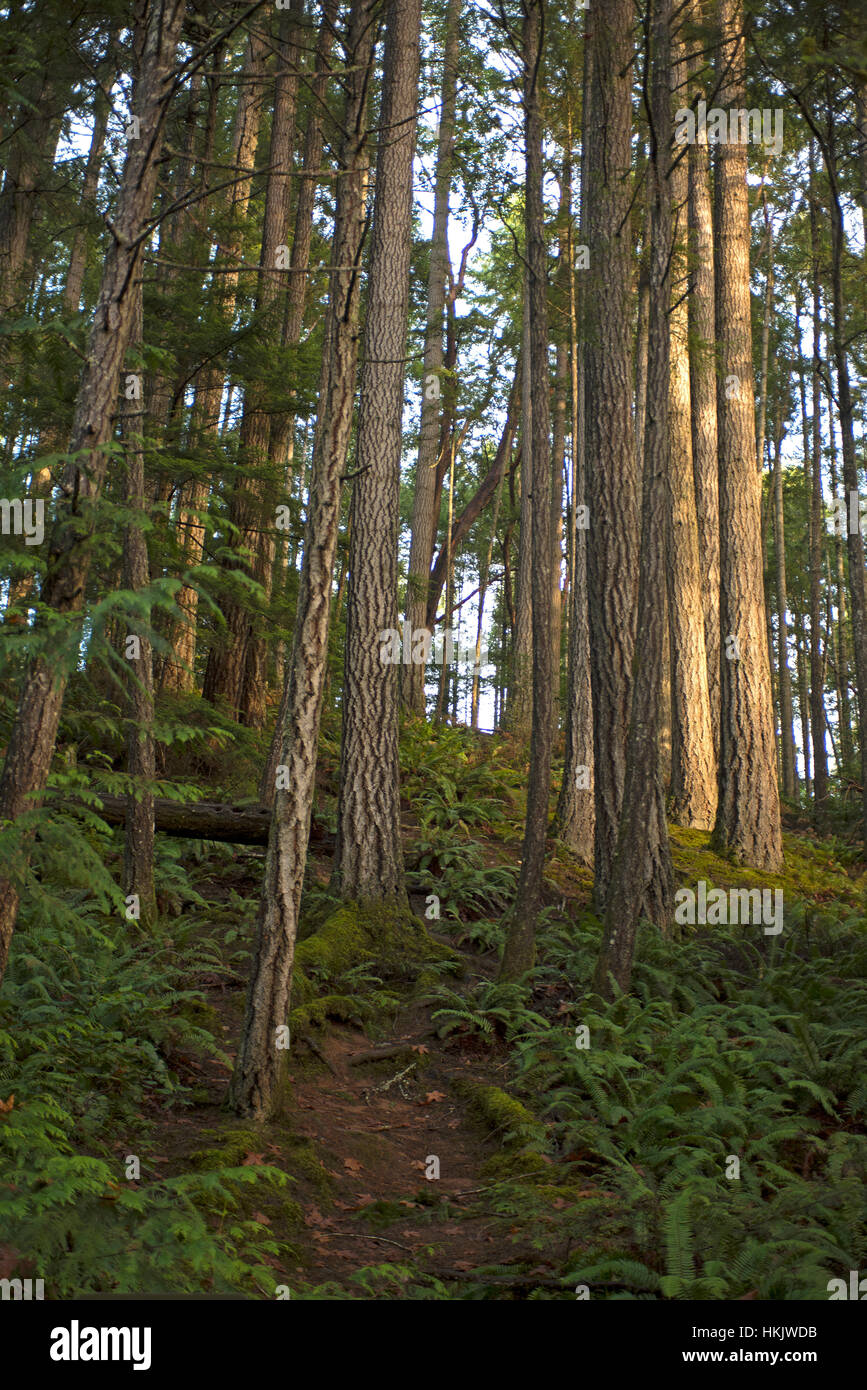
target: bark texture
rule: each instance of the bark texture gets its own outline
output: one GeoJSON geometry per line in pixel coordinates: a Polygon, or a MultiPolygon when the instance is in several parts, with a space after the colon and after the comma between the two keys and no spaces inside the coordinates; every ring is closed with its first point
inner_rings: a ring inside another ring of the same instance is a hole
{"type": "MultiPolygon", "coordinates": [[[[718,395],[722,637],[724,645],[721,667],[721,734],[718,814],[714,833],[717,849],[754,868],[778,871],[782,864],[782,839],[776,765],[771,679],[766,638],[761,527],[760,479],[755,467],[755,421],[750,298],[750,238],[746,144],[725,142],[717,146],[715,252],[716,298],[716,334],[719,345],[720,375],[718,395]]],[[[743,0],[720,0],[718,15],[721,42],[719,105],[726,109],[744,106],[743,0]]]]}
{"type": "Polygon", "coordinates": [[[357,441],[357,472],[352,501],[345,663],[338,840],[335,877],[345,898],[402,900],[405,895],[400,829],[397,666],[382,661],[380,632],[397,627],[397,553],[399,484],[408,320],[413,164],[418,98],[421,0],[391,0],[387,11],[383,93],[381,113],[357,441]]]}

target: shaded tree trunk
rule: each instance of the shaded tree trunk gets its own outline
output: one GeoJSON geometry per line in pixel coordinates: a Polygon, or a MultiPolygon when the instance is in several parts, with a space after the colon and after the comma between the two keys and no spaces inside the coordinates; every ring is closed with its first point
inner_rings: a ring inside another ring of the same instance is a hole
{"type": "MultiPolygon", "coordinates": [[[[448,237],[449,206],[455,134],[455,119],[459,55],[459,24],[463,0],[449,0],[446,14],[438,146],[434,182],[434,209],[427,296],[420,430],[413,501],[411,537],[407,584],[406,617],[412,633],[423,629],[432,635],[428,622],[428,587],[436,534],[436,468],[440,444],[441,378],[443,363],[443,318],[449,269],[448,237]]],[[[425,715],[424,663],[410,664],[403,668],[401,684],[403,701],[414,714],[425,715]]]]}
{"type": "Polygon", "coordinates": [[[824,527],[824,509],[822,477],[821,400],[821,272],[814,144],[810,141],[810,237],[811,241],[813,345],[811,395],[812,399],[812,459],[810,533],[810,668],[814,806],[820,817],[826,809],[828,793],[828,767],[825,734],[824,682],[824,664],[821,643],[821,581],[824,527]]]}
{"type": "Polygon", "coordinates": [[[629,232],[632,105],[633,0],[609,0],[603,22],[593,30],[592,116],[587,139],[587,197],[590,258],[587,293],[587,321],[595,326],[586,351],[587,398],[586,421],[590,522],[588,553],[588,580],[594,747],[595,834],[594,839],[596,906],[604,907],[616,849],[621,816],[632,687],[632,667],[635,633],[639,539],[638,478],[633,421],[631,263],[629,232]]]}
{"type": "MultiPolygon", "coordinates": [[[[570,188],[570,233],[568,245],[572,429],[571,546],[567,691],[566,706],[564,768],[555,821],[558,835],[584,865],[593,865],[594,804],[593,775],[593,728],[590,665],[590,639],[587,588],[587,528],[579,525],[579,508],[586,506],[585,373],[578,368],[584,353],[583,292],[576,289],[570,188]]],[[[590,34],[584,31],[581,193],[579,220],[581,244],[586,223],[586,142],[589,128],[592,54],[590,34]]]]}
{"type": "Polygon", "coordinates": [[[788,661],[788,597],[785,550],[785,530],[783,496],[782,453],[782,421],[778,418],[775,431],[774,500],[774,526],[778,620],[778,647],[777,660],[779,675],[780,737],[783,794],[791,798],[797,797],[797,768],[795,746],[791,677],[788,661]]]}
{"type": "Polygon", "coordinates": [[[525,368],[529,366],[532,397],[531,430],[525,417],[522,425],[531,450],[524,452],[523,487],[532,489],[531,553],[532,557],[532,644],[533,670],[530,769],[526,817],[516,901],[500,970],[501,980],[517,979],[534,964],[536,922],[541,904],[550,787],[554,704],[554,651],[552,642],[554,534],[553,526],[548,355],[548,315],[543,193],[543,135],[539,72],[543,60],[544,0],[528,0],[523,14],[524,119],[526,171],[525,226],[529,320],[528,348],[525,368]]]}
{"type": "Polygon", "coordinates": [[[609,998],[630,987],[638,921],[644,915],[664,930],[672,914],[674,885],[660,764],[659,723],[665,631],[664,621],[666,505],[667,480],[670,475],[669,386],[672,247],[671,181],[668,175],[672,157],[671,60],[671,0],[654,0],[649,14],[652,22],[652,103],[650,173],[652,179],[647,418],[644,455],[638,626],[641,638],[637,653],[622,819],[608,893],[601,949],[593,982],[599,994],[609,998]]]}
{"type": "MultiPolygon", "coordinates": [[[[139,921],[145,926],[152,925],[156,917],[153,871],[154,847],[154,805],[153,784],[155,776],[154,707],[152,649],[148,634],[149,622],[130,621],[127,638],[135,638],[135,650],[123,652],[128,662],[126,709],[127,727],[127,775],[138,785],[129,792],[126,811],[123,877],[124,895],[138,898],[139,921]]],[[[141,521],[145,511],[145,483],[143,437],[144,410],[140,401],[126,401],[122,422],[126,467],[126,504],[133,514],[124,531],[123,554],[123,581],[125,588],[134,592],[146,587],[150,579],[147,544],[141,521]]],[[[136,285],[130,345],[140,349],[142,338],[142,292],[140,279],[136,285]]]]}

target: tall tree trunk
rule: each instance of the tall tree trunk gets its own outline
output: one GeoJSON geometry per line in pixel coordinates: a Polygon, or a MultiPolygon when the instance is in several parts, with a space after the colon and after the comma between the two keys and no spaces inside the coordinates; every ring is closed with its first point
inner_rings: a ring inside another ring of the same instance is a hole
{"type": "MultiPolygon", "coordinates": [[[[857,498],[859,485],[854,429],[854,416],[847,347],[847,329],[843,282],[843,259],[846,246],[846,237],[838,174],[837,139],[829,79],[826,74],[827,118],[827,135],[822,148],[830,192],[831,236],[832,345],[836,369],[845,498],[848,502],[854,492],[857,498]]],[[[859,736],[863,823],[862,832],[867,845],[867,589],[864,542],[860,522],[857,527],[847,526],[847,544],[854,664],[859,713],[859,736]]]]}
{"type": "Polygon", "coordinates": [[[532,538],[533,513],[532,496],[532,418],[534,405],[532,390],[532,368],[530,350],[530,272],[524,265],[522,309],[521,444],[520,494],[521,498],[516,589],[516,618],[512,644],[507,719],[508,731],[523,742],[531,735],[533,678],[532,671],[533,629],[532,606],[533,585],[532,580],[533,549],[532,538]]]}
{"type": "MultiPolygon", "coordinates": [[[[525,453],[523,486],[532,490],[532,651],[533,659],[532,724],[527,809],[516,901],[502,962],[500,979],[517,979],[534,964],[536,923],[541,904],[551,772],[554,702],[554,655],[552,639],[552,618],[554,543],[550,433],[547,284],[543,192],[543,124],[540,100],[545,12],[545,0],[526,0],[523,28],[524,121],[526,173],[525,214],[529,324],[528,361],[532,395],[532,419],[529,456],[525,453]],[[532,463],[532,473],[525,472],[528,461],[532,463]]],[[[522,422],[527,439],[527,419],[522,422]]]]}
{"type": "MultiPolygon", "coordinates": [[[[771,684],[765,629],[761,525],[760,480],[755,467],[755,430],[750,291],[750,238],[746,144],[725,141],[717,146],[715,269],[717,339],[720,346],[720,378],[718,400],[722,635],[725,646],[722,663],[719,802],[715,833],[717,847],[738,862],[776,872],[782,864],[782,838],[776,769],[771,684]]],[[[744,92],[743,0],[720,0],[719,105],[725,109],[742,107],[744,92]]]]}
{"type": "Polygon", "coordinates": [[[505,473],[505,468],[501,473],[496,490],[489,542],[485,562],[479,577],[479,585],[477,627],[472,681],[471,704],[471,728],[478,729],[482,643],[484,627],[484,613],[495,538],[498,524],[505,473]]]}
{"type": "Polygon", "coordinates": [[[589,262],[586,321],[593,326],[586,352],[587,399],[586,420],[590,524],[588,554],[588,575],[594,750],[595,831],[594,846],[596,905],[605,906],[620,826],[632,690],[632,668],[635,634],[639,539],[638,476],[632,413],[633,390],[630,221],[631,107],[634,8],[632,0],[609,0],[603,22],[593,29],[592,117],[587,138],[587,194],[589,262]]]}
{"type": "MultiPolygon", "coordinates": [[[[459,28],[462,0],[447,0],[438,144],[434,181],[434,210],[427,294],[421,416],[413,504],[410,551],[407,581],[406,617],[412,633],[427,630],[428,587],[436,534],[436,469],[440,437],[441,376],[443,364],[443,318],[449,269],[448,234],[449,206],[455,134],[455,118],[459,55],[459,28]]],[[[404,704],[417,715],[425,715],[424,663],[411,663],[403,668],[401,685],[404,704]]]]}
{"type": "MultiPolygon", "coordinates": [[[[666,571],[670,644],[672,742],[671,796],[673,820],[681,825],[708,830],[714,826],[717,795],[717,772],[708,685],[699,533],[693,460],[687,289],[689,170],[686,148],[676,150],[667,188],[673,207],[671,274],[667,282],[671,294],[668,426],[670,438],[668,454],[667,556],[666,571]]],[[[678,94],[686,85],[686,67],[682,39],[671,43],[673,93],[678,94]]]]}
{"type": "Polygon", "coordinates": [[[810,229],[812,272],[812,313],[813,347],[811,393],[812,403],[812,465],[810,531],[810,667],[814,805],[816,813],[821,817],[826,810],[828,793],[828,769],[825,733],[824,682],[824,665],[821,644],[821,580],[824,530],[824,508],[822,476],[821,401],[821,269],[814,144],[811,140],[809,150],[809,177],[810,229]]]}
{"type": "MultiPolygon", "coordinates": [[[[590,639],[587,589],[587,528],[579,525],[579,508],[586,506],[585,395],[585,372],[578,367],[583,358],[585,340],[583,316],[584,292],[576,290],[570,187],[569,290],[572,425],[571,554],[568,667],[565,742],[563,778],[555,818],[557,833],[583,865],[593,865],[594,809],[593,772],[593,727],[590,667],[590,639]]],[[[583,234],[587,224],[586,201],[586,144],[589,129],[592,49],[590,34],[584,31],[581,191],[579,215],[580,242],[584,244],[583,234]]]]}
{"type": "MultiPolygon", "coordinates": [[[[704,629],[708,679],[708,691],[714,746],[718,759],[720,738],[720,556],[717,396],[715,345],[715,291],[713,226],[707,129],[699,126],[696,141],[689,146],[690,291],[688,297],[689,352],[693,463],[703,585],[704,629]]],[[[698,55],[690,61],[690,98],[696,101],[706,95],[705,67],[698,55]]],[[[703,19],[703,0],[691,0],[690,17],[695,24],[703,19]]]]}
{"type": "MultiPolygon", "coordinates": [[[[90,561],[90,539],[107,466],[106,444],[111,440],[120,372],[132,328],[136,279],[153,202],[167,101],[172,87],[171,76],[185,8],[183,0],[141,0],[135,11],[135,27],[141,37],[141,58],[132,107],[140,122],[140,138],[129,143],[111,245],[106,260],[76,404],[69,451],[72,456],[63,480],[63,494],[50,542],[42,602],[60,616],[81,613],[90,561]]],[[[77,655],[80,621],[72,622],[63,663],[40,656],[31,661],[10,736],[0,787],[0,821],[13,821],[40,802],[50,768],[69,667],[77,655]]],[[[0,980],[5,970],[19,903],[19,882],[0,881],[0,980]]],[[[26,869],[30,849],[24,842],[18,864],[26,869]]]]}
{"type": "Polygon", "coordinates": [[[340,513],[341,482],[350,438],[357,357],[361,258],[365,234],[367,107],[374,45],[376,0],[353,0],[345,55],[347,72],[337,186],[331,275],[305,540],[294,637],[270,769],[271,796],[275,796],[275,773],[279,764],[289,772],[276,791],[243,1031],[230,1088],[230,1103],[238,1113],[263,1120],[282,1104],[286,1050],[277,1047],[278,1029],[287,1025],[295,948],[315,786],[318,738],[327,665],[329,617],[340,513]]]}
{"type": "MultiPolygon", "coordinates": [[[[123,886],[125,896],[135,895],[141,925],[152,925],[156,917],[153,871],[154,847],[154,800],[153,785],[155,776],[154,707],[152,648],[147,633],[150,623],[130,622],[126,642],[134,638],[133,649],[123,652],[128,662],[126,712],[127,722],[127,773],[136,787],[128,793],[125,823],[123,886]]],[[[145,485],[143,431],[145,414],[141,400],[126,402],[122,421],[126,467],[126,504],[132,515],[124,531],[123,554],[123,580],[125,588],[134,592],[146,587],[150,578],[147,544],[141,520],[145,511],[145,485]]],[[[142,339],[142,290],[140,278],[136,284],[130,345],[140,350],[142,339]]]]}
{"type": "Polygon", "coordinates": [[[335,877],[345,898],[403,900],[405,896],[400,828],[397,667],[382,661],[380,632],[397,628],[397,568],[398,514],[406,351],[408,324],[413,160],[417,117],[421,0],[390,0],[387,14],[383,89],[357,441],[357,476],[353,488],[346,639],[338,836],[335,877]]]}
{"type": "Polygon", "coordinates": [[[783,795],[796,799],[798,790],[792,699],[791,675],[788,660],[788,597],[785,550],[785,531],[783,495],[782,448],[782,424],[780,405],[775,429],[774,500],[774,527],[778,621],[778,655],[782,783],[783,795]]]}
{"type": "Polygon", "coordinates": [[[798,682],[799,714],[801,729],[801,742],[804,765],[804,782],[806,798],[809,804],[813,791],[809,695],[809,684],[807,670],[807,652],[803,613],[796,608],[793,613],[796,647],[798,682]]]}
{"type": "Polygon", "coordinates": [[[652,26],[652,103],[650,169],[652,181],[647,419],[644,454],[638,626],[642,638],[637,651],[622,819],[607,898],[602,945],[594,979],[595,988],[606,998],[630,987],[638,920],[644,915],[664,929],[672,916],[674,885],[660,764],[659,721],[665,629],[664,624],[666,497],[669,475],[669,372],[671,341],[669,318],[672,290],[672,191],[669,173],[672,159],[671,34],[672,0],[653,0],[649,16],[652,26]]]}
{"type": "MultiPolygon", "coordinates": [[[[833,585],[835,592],[837,612],[835,653],[837,682],[839,737],[841,757],[844,764],[850,764],[854,755],[852,741],[852,714],[849,690],[849,660],[847,634],[848,618],[848,608],[846,588],[846,573],[843,542],[838,527],[834,527],[833,543],[835,567],[833,585]]],[[[830,465],[831,496],[839,500],[836,440],[832,394],[828,392],[829,461],[830,465]]]]}

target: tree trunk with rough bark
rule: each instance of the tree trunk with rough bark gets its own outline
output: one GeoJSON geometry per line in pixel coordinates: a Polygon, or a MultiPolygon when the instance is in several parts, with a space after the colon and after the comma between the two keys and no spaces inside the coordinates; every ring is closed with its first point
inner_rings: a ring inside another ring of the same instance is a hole
{"type": "Polygon", "coordinates": [[[344,678],[343,722],[335,879],[345,899],[405,900],[400,818],[398,736],[398,673],[395,665],[383,660],[383,631],[398,628],[397,558],[399,487],[407,346],[412,208],[412,175],[418,100],[421,0],[391,0],[387,12],[383,86],[357,440],[357,475],[353,488],[344,678]]]}
{"type": "MultiPolygon", "coordinates": [[[[770,673],[765,627],[761,525],[760,480],[755,467],[755,427],[750,294],[750,238],[746,144],[725,141],[717,146],[715,253],[716,299],[716,334],[719,345],[720,376],[718,397],[722,639],[721,728],[718,812],[714,835],[717,849],[754,868],[779,871],[783,857],[770,673]]],[[[719,106],[726,109],[743,107],[744,90],[743,0],[720,0],[719,106]]]]}
{"type": "Polygon", "coordinates": [[[528,440],[531,449],[524,453],[524,486],[532,489],[531,553],[532,559],[532,655],[533,659],[532,722],[527,808],[516,901],[500,970],[500,980],[516,980],[534,964],[536,922],[540,908],[548,821],[554,710],[553,589],[554,531],[553,527],[548,352],[548,314],[543,192],[543,125],[540,101],[545,11],[544,0],[528,0],[523,17],[524,122],[526,173],[525,216],[529,324],[527,361],[532,393],[532,422],[528,440]],[[531,461],[532,473],[525,471],[531,461]]]}
{"type": "MultiPolygon", "coordinates": [[[[449,269],[448,232],[450,193],[453,161],[459,53],[459,25],[463,0],[449,0],[446,14],[438,146],[434,179],[434,210],[428,282],[423,368],[421,417],[413,503],[410,550],[407,580],[406,618],[412,633],[423,630],[432,635],[428,622],[428,591],[437,525],[436,496],[436,468],[439,451],[443,356],[443,318],[449,269]]],[[[424,663],[411,663],[402,669],[401,685],[403,702],[414,714],[425,715],[424,663]]]]}
{"type": "Polygon", "coordinates": [[[306,532],[294,638],[272,756],[271,783],[274,805],[243,1031],[230,1088],[230,1104],[240,1114],[263,1120],[282,1104],[286,1049],[278,1047],[279,1030],[288,1024],[293,963],[314,796],[318,738],[327,661],[329,621],[342,480],[352,423],[352,407],[357,364],[357,332],[361,259],[365,233],[367,110],[375,32],[375,0],[355,0],[350,16],[346,58],[348,73],[342,127],[330,290],[306,532]],[[275,789],[277,766],[285,773],[275,789]]]}
{"type": "Polygon", "coordinates": [[[810,228],[812,271],[812,315],[813,345],[811,386],[812,420],[810,543],[810,657],[811,717],[813,748],[813,767],[814,809],[822,816],[827,808],[828,786],[828,767],[825,731],[824,684],[824,663],[821,642],[821,577],[823,557],[824,509],[822,473],[821,402],[821,269],[814,146],[811,140],[809,153],[810,165],[810,228]]]}
{"type": "MultiPolygon", "coordinates": [[[[155,923],[156,911],[153,874],[154,840],[153,782],[155,777],[154,698],[152,647],[147,633],[151,623],[131,620],[123,650],[128,664],[126,706],[127,732],[127,774],[137,785],[128,793],[125,825],[123,894],[137,897],[140,923],[146,927],[155,923]]],[[[141,521],[146,511],[143,435],[145,413],[142,401],[126,400],[121,424],[126,466],[126,504],[133,516],[124,530],[123,553],[123,582],[125,588],[134,592],[146,587],[150,579],[147,543],[141,521]]],[[[136,284],[130,347],[141,348],[143,322],[142,289],[140,278],[136,284]]]]}
{"type": "Polygon", "coordinates": [[[632,414],[632,287],[630,232],[633,33],[634,11],[632,0],[609,0],[603,21],[593,29],[592,117],[587,137],[587,192],[589,261],[586,321],[594,327],[586,352],[587,397],[586,418],[589,501],[588,577],[594,746],[595,832],[594,841],[595,888],[597,907],[604,907],[616,850],[621,816],[632,691],[639,548],[638,475],[632,414]]]}
{"type": "MultiPolygon", "coordinates": [[[[698,127],[696,141],[689,146],[689,175],[690,291],[688,297],[688,315],[693,464],[702,574],[702,589],[709,700],[715,755],[719,754],[720,688],[720,565],[717,388],[715,349],[715,298],[713,226],[707,129],[698,127]]],[[[706,96],[705,68],[698,54],[689,61],[690,74],[689,97],[694,101],[706,96]]],[[[703,0],[692,0],[690,18],[695,23],[702,22],[703,0]]]]}
{"type": "MultiPolygon", "coordinates": [[[[557,833],[581,863],[592,867],[594,830],[593,731],[590,664],[590,642],[587,588],[587,528],[579,524],[586,503],[585,376],[578,366],[584,355],[583,290],[577,291],[570,208],[570,234],[568,252],[570,271],[569,297],[572,423],[571,552],[569,607],[568,665],[563,778],[555,818],[557,833]]],[[[592,49],[590,35],[584,31],[581,194],[579,217],[579,241],[583,245],[586,225],[586,141],[589,127],[592,49]]]]}
{"type": "MultiPolygon", "coordinates": [[[[686,147],[675,148],[668,185],[673,211],[669,325],[670,329],[667,565],[666,569],[670,650],[672,742],[671,787],[671,817],[677,824],[711,830],[715,819],[717,795],[717,772],[708,683],[700,543],[693,460],[687,288],[688,278],[688,244],[689,167],[686,147]]],[[[677,38],[672,44],[672,90],[677,100],[687,81],[683,41],[677,38]]]]}
{"type": "Polygon", "coordinates": [[[652,183],[647,416],[644,455],[638,626],[642,638],[637,651],[622,817],[607,899],[602,945],[594,979],[595,989],[607,999],[629,988],[639,919],[646,917],[665,930],[672,914],[674,887],[660,760],[659,724],[665,627],[664,623],[666,498],[669,470],[669,370],[671,339],[669,317],[672,289],[672,192],[669,174],[672,159],[671,44],[672,0],[654,0],[651,10],[652,119],[650,169],[652,183]]]}

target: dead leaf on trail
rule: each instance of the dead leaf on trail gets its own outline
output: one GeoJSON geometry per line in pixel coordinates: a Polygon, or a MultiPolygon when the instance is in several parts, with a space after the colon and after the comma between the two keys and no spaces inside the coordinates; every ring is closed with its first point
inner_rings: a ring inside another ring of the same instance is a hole
{"type": "Polygon", "coordinates": [[[411,1046],[411,1051],[420,1055],[429,1054],[429,1048],[422,1044],[415,1044],[411,1046]]]}
{"type": "Polygon", "coordinates": [[[434,1090],[426,1094],[423,1104],[429,1104],[443,1102],[446,1098],[446,1093],[434,1090]]]}
{"type": "Polygon", "coordinates": [[[14,1106],[15,1098],[14,1094],[11,1094],[7,1101],[0,1100],[0,1112],[5,1113],[11,1112],[14,1106]]]}
{"type": "Polygon", "coordinates": [[[262,1166],[264,1162],[265,1157],[264,1153],[260,1153],[248,1152],[244,1157],[241,1166],[262,1166]]]}
{"type": "Polygon", "coordinates": [[[271,1219],[263,1213],[258,1211],[253,1211],[251,1219],[260,1224],[267,1226],[271,1225],[271,1219]]]}
{"type": "Polygon", "coordinates": [[[411,1166],[422,1171],[426,1171],[427,1166],[426,1163],[420,1160],[414,1160],[411,1162],[411,1166]]]}
{"type": "Polygon", "coordinates": [[[312,1227],[328,1227],[333,1224],[329,1218],[324,1217],[317,1207],[311,1206],[305,1215],[305,1225],[312,1227]]]}
{"type": "Polygon", "coordinates": [[[348,1157],[343,1160],[344,1166],[348,1171],[354,1174],[361,1172],[363,1166],[356,1158],[348,1157]]]}

